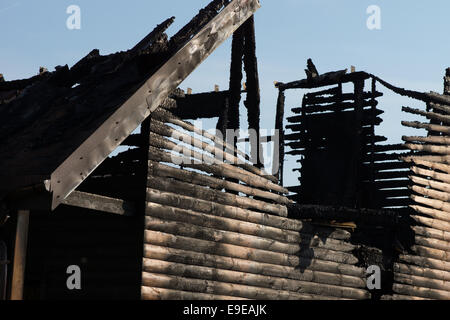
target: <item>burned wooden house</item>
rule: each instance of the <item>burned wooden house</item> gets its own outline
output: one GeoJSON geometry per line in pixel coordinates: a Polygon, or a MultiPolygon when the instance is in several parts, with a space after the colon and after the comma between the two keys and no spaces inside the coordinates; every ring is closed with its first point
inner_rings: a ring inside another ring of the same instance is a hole
{"type": "MultiPolygon", "coordinates": [[[[260,130],[260,100],[253,14],[260,6],[257,0],[214,0],[169,40],[165,32],[174,19],[167,19],[129,51],[103,56],[95,49],[72,67],[57,67],[54,72],[43,71],[30,79],[0,82],[0,177],[0,299],[400,299],[448,299],[450,281],[448,197],[448,116],[450,100],[447,95],[419,93],[398,88],[368,73],[342,71],[319,74],[310,60],[305,80],[276,84],[279,91],[275,127],[280,133],[279,149],[272,162],[281,164],[275,174],[266,172],[261,162],[236,147],[239,139],[227,137],[227,129],[240,129],[239,105],[244,94],[249,128],[260,130]],[[431,119],[430,123],[404,122],[407,126],[427,129],[430,133],[427,137],[404,137],[406,144],[380,144],[387,139],[376,135],[375,127],[382,122],[377,84],[427,103],[426,110],[407,108],[403,110],[431,119]],[[194,94],[177,89],[181,82],[229,36],[233,36],[229,90],[194,94]],[[300,182],[295,186],[283,187],[283,164],[286,157],[295,157],[299,164],[300,182]],[[293,108],[295,116],[285,119],[285,92],[292,89],[308,89],[301,105],[293,108]],[[369,287],[367,269],[374,265],[381,269],[381,287],[369,287]],[[215,134],[196,126],[191,120],[218,118],[215,134]],[[80,270],[80,286],[70,287],[69,279],[73,270],[80,270]],[[343,84],[353,84],[353,91],[345,92],[343,84]]],[[[259,138],[250,141],[252,152],[260,150],[264,142],[259,138]]]]}

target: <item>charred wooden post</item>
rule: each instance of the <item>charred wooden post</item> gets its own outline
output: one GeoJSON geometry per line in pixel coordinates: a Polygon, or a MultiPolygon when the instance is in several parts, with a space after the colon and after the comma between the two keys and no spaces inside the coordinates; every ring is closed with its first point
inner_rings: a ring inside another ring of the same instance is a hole
{"type": "Polygon", "coordinates": [[[354,123],[356,136],[355,137],[354,156],[355,164],[355,178],[354,180],[356,183],[354,191],[355,191],[355,205],[358,209],[361,206],[362,202],[361,176],[362,166],[362,156],[363,116],[363,102],[364,84],[364,80],[359,80],[354,82],[355,106],[355,121],[354,123]]]}
{"type": "Polygon", "coordinates": [[[284,121],[285,103],[285,95],[284,90],[279,89],[277,104],[276,116],[275,129],[278,132],[279,138],[278,154],[275,154],[277,150],[274,150],[274,157],[272,163],[273,166],[277,166],[278,169],[275,175],[278,179],[280,181],[280,185],[283,185],[283,172],[285,153],[284,121]]]}
{"type": "Polygon", "coordinates": [[[258,66],[256,54],[256,45],[255,30],[254,17],[252,16],[243,24],[244,32],[244,70],[245,68],[247,83],[246,81],[247,95],[245,105],[247,109],[249,129],[254,129],[257,134],[257,138],[256,145],[251,146],[251,149],[257,152],[252,151],[252,154],[256,154],[257,158],[253,160],[257,167],[262,167],[264,164],[262,148],[262,145],[260,139],[260,88],[258,70],[258,66]]]}
{"type": "MultiPolygon", "coordinates": [[[[241,99],[241,85],[243,77],[243,70],[242,72],[243,65],[244,43],[244,30],[242,25],[238,30],[234,33],[232,43],[231,64],[230,69],[229,92],[229,102],[228,125],[227,129],[231,129],[236,130],[240,128],[239,113],[239,106],[241,99]]],[[[237,141],[235,140],[232,144],[236,146],[237,141]]]]}

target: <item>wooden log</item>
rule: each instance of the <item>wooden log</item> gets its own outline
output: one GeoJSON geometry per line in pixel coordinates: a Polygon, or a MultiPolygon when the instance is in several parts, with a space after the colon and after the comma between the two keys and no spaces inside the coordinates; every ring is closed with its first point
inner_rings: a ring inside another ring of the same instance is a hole
{"type": "MultiPolygon", "coordinates": [[[[323,95],[319,96],[312,96],[307,94],[306,97],[307,105],[314,105],[326,103],[337,103],[345,101],[353,101],[356,99],[356,95],[353,93],[345,93],[338,95],[337,92],[335,94],[326,96],[323,95]]],[[[363,99],[365,100],[373,98],[377,98],[383,96],[383,93],[379,92],[364,92],[362,96],[363,99]]]]}
{"type": "Polygon", "coordinates": [[[267,226],[264,226],[249,222],[243,221],[237,221],[233,219],[201,213],[153,203],[148,203],[147,205],[146,214],[156,217],[193,224],[209,228],[218,228],[222,230],[246,234],[289,243],[300,243],[303,236],[307,242],[308,237],[304,234],[299,233],[294,231],[284,230],[267,226]]]}
{"type": "MultiPolygon", "coordinates": [[[[275,149],[272,161],[272,166],[278,169],[276,173],[277,178],[280,182],[280,185],[283,185],[284,166],[285,152],[285,139],[284,135],[285,135],[284,125],[285,103],[285,95],[283,90],[279,90],[277,101],[277,108],[275,120],[275,130],[278,130],[279,134],[278,154],[275,149]]],[[[276,143],[274,147],[276,149],[276,143]]]]}
{"type": "Polygon", "coordinates": [[[450,213],[450,204],[443,201],[427,198],[415,195],[411,195],[411,199],[416,202],[422,204],[424,204],[433,208],[450,213]]]}
{"type": "MultiPolygon", "coordinates": [[[[196,266],[167,262],[158,260],[144,259],[143,264],[144,272],[185,278],[219,282],[242,285],[252,287],[264,288],[290,292],[301,293],[333,297],[340,297],[356,299],[360,299],[364,297],[368,298],[368,291],[357,288],[324,284],[319,283],[273,277],[214,268],[196,266]]],[[[366,287],[364,283],[362,287],[366,287]]]]}
{"type": "Polygon", "coordinates": [[[429,144],[439,144],[450,145],[450,137],[442,136],[429,136],[425,137],[413,136],[404,136],[403,135],[402,140],[406,142],[417,142],[429,144]]]}
{"type": "Polygon", "coordinates": [[[168,288],[175,290],[188,291],[204,293],[210,293],[218,295],[236,296],[237,297],[262,300],[296,300],[305,299],[312,300],[320,298],[326,299],[329,297],[324,297],[308,294],[297,293],[286,291],[269,289],[265,288],[233,284],[215,281],[203,280],[194,279],[143,272],[142,281],[144,286],[168,288]]]}
{"type": "Polygon", "coordinates": [[[175,203],[177,208],[184,209],[217,216],[276,228],[284,230],[297,231],[301,234],[306,234],[310,235],[315,234],[323,238],[329,238],[341,240],[348,240],[352,236],[349,232],[341,229],[323,228],[318,227],[306,222],[294,219],[289,219],[272,215],[265,213],[248,210],[236,207],[219,204],[215,202],[207,201],[177,194],[168,192],[162,192],[158,190],[149,188],[147,191],[147,201],[166,206],[170,206],[175,203]]]}
{"type": "Polygon", "coordinates": [[[411,166],[411,171],[415,173],[416,174],[421,175],[426,177],[430,177],[436,180],[437,180],[450,184],[450,174],[440,173],[435,171],[424,169],[414,166],[412,168],[411,166]]]}
{"type": "Polygon", "coordinates": [[[394,272],[397,273],[408,274],[428,278],[435,279],[439,280],[450,281],[450,272],[428,268],[421,267],[417,266],[398,263],[394,263],[393,268],[394,272]]]}
{"type": "Polygon", "coordinates": [[[152,119],[156,119],[162,122],[167,122],[180,127],[185,130],[199,135],[212,141],[217,145],[229,151],[239,155],[245,159],[250,160],[249,156],[243,152],[237,149],[232,145],[228,143],[218,136],[214,135],[203,129],[198,128],[188,121],[182,120],[177,117],[168,111],[161,108],[159,108],[152,113],[152,119]]]}
{"type": "Polygon", "coordinates": [[[243,272],[291,279],[298,280],[302,280],[310,276],[325,283],[338,285],[344,283],[348,283],[348,286],[359,285],[361,280],[365,278],[365,269],[351,265],[316,259],[309,260],[305,259],[300,260],[299,265],[293,267],[277,264],[273,264],[253,261],[246,259],[241,259],[196,252],[189,250],[183,250],[146,244],[144,246],[144,257],[146,258],[162,260],[170,262],[202,266],[243,272]],[[323,274],[331,275],[329,277],[319,276],[323,274]]]}
{"type": "Polygon", "coordinates": [[[408,169],[410,165],[408,163],[404,163],[400,161],[391,161],[389,162],[382,162],[374,163],[373,166],[373,170],[378,171],[390,170],[399,169],[408,169]]]}
{"type": "MultiPolygon", "coordinates": [[[[235,148],[234,146],[227,143],[222,139],[212,134],[205,130],[197,128],[192,124],[188,122],[179,119],[166,110],[160,108],[151,114],[153,118],[156,113],[156,119],[177,125],[185,130],[193,132],[211,140],[216,144],[223,147],[233,153],[241,156],[246,160],[250,161],[250,157],[243,152],[235,148]]],[[[242,166],[245,170],[247,170],[256,175],[263,177],[276,185],[278,184],[278,179],[274,176],[269,174],[263,170],[254,166],[246,164],[238,164],[238,166],[242,166]]]]}
{"type": "Polygon", "coordinates": [[[134,203],[108,197],[97,195],[87,193],[78,191],[73,191],[62,203],[67,205],[79,207],[99,211],[121,215],[126,216],[130,216],[134,215],[136,210],[134,204],[134,203]]]}
{"type": "Polygon", "coordinates": [[[450,147],[445,146],[425,145],[414,144],[408,143],[410,144],[405,144],[405,147],[413,151],[418,151],[425,152],[442,154],[446,155],[450,154],[450,147]]]}
{"type": "Polygon", "coordinates": [[[440,114],[433,112],[427,112],[417,109],[406,107],[402,107],[402,111],[413,114],[420,115],[427,117],[428,119],[435,120],[445,123],[450,124],[450,116],[440,114]]]}
{"type": "Polygon", "coordinates": [[[426,268],[441,270],[445,271],[450,272],[450,263],[443,261],[427,257],[424,257],[412,255],[406,255],[402,254],[400,255],[399,256],[399,260],[408,264],[411,264],[426,268]]]}
{"type": "Polygon", "coordinates": [[[162,218],[158,218],[147,216],[145,220],[146,229],[156,231],[192,238],[204,240],[220,242],[240,246],[289,254],[296,254],[306,247],[328,249],[343,252],[350,252],[356,248],[355,246],[342,241],[331,239],[323,241],[318,237],[311,236],[310,238],[303,237],[299,243],[286,243],[251,234],[245,234],[228,230],[224,230],[219,226],[206,227],[206,226],[177,221],[166,220],[162,218]]]}
{"type": "Polygon", "coordinates": [[[148,172],[150,175],[162,177],[169,177],[197,185],[205,186],[220,190],[225,189],[243,193],[247,195],[267,199],[282,204],[287,204],[291,202],[288,199],[275,193],[264,191],[244,185],[217,178],[194,172],[172,167],[150,160],[148,161],[149,167],[148,172]]]}
{"type": "Polygon", "coordinates": [[[430,239],[425,237],[417,236],[416,234],[415,238],[415,242],[417,245],[424,246],[429,248],[447,251],[450,251],[450,244],[449,242],[435,239],[430,239]]]}
{"type": "Polygon", "coordinates": [[[378,152],[395,151],[406,150],[406,147],[405,149],[404,144],[389,144],[385,145],[378,145],[370,146],[374,152],[378,152]]]}
{"type": "MultiPolygon", "coordinates": [[[[279,186],[264,183],[264,180],[258,179],[258,176],[251,176],[244,173],[238,170],[231,170],[228,168],[222,166],[216,165],[198,164],[194,162],[190,164],[185,162],[183,163],[183,167],[199,170],[206,172],[211,173],[216,176],[221,176],[227,178],[234,179],[238,179],[247,184],[251,186],[257,186],[265,190],[271,190],[271,188],[275,188],[278,192],[281,190],[285,190],[282,192],[287,194],[288,190],[279,186]]],[[[150,146],[149,153],[149,160],[160,162],[175,163],[182,163],[183,161],[181,157],[158,149],[150,146]]]]}
{"type": "Polygon", "coordinates": [[[253,261],[284,265],[294,267],[300,264],[300,260],[306,258],[313,258],[345,264],[355,265],[359,260],[351,254],[318,248],[311,250],[306,250],[295,256],[256,249],[247,248],[238,246],[179,236],[172,235],[154,231],[146,230],[144,235],[145,243],[165,246],[177,249],[188,250],[192,250],[197,252],[228,256],[232,258],[248,259],[253,261]]]}
{"type": "MultiPolygon", "coordinates": [[[[414,183],[425,186],[435,189],[444,191],[445,192],[450,192],[450,184],[434,181],[435,180],[426,179],[411,175],[409,177],[414,183]]],[[[436,194],[437,197],[444,197],[445,199],[445,196],[436,194]]],[[[443,200],[446,201],[448,200],[443,200]]]]}
{"type": "Polygon", "coordinates": [[[141,299],[144,300],[203,300],[201,301],[208,300],[249,300],[247,299],[238,297],[230,296],[218,295],[203,293],[174,290],[163,288],[150,287],[146,286],[141,286],[141,299]]]}
{"type": "Polygon", "coordinates": [[[425,160],[420,158],[414,157],[411,158],[403,159],[403,161],[412,162],[418,165],[422,166],[436,170],[438,170],[445,173],[450,173],[450,165],[443,164],[425,160]]]}
{"type": "Polygon", "coordinates": [[[449,164],[450,162],[450,156],[446,155],[444,156],[424,155],[419,155],[417,156],[410,156],[402,157],[400,160],[407,162],[412,162],[417,159],[419,160],[432,162],[436,162],[445,164],[449,164]]]}
{"type": "Polygon", "coordinates": [[[176,145],[172,142],[153,136],[154,139],[151,139],[151,146],[149,150],[149,159],[157,161],[161,161],[178,164],[176,165],[182,164],[186,167],[191,167],[195,164],[195,167],[207,172],[217,173],[221,173],[221,176],[235,178],[241,180],[251,186],[258,187],[267,190],[273,190],[282,193],[289,193],[286,189],[276,184],[271,182],[265,177],[259,176],[236,166],[231,165],[218,160],[185,147],[178,149],[176,153],[170,153],[157,149],[160,148],[167,148],[170,150],[174,149],[176,145]],[[192,156],[192,159],[186,156],[187,155],[192,156]]]}
{"type": "Polygon", "coordinates": [[[437,110],[442,111],[447,114],[450,114],[450,106],[442,105],[443,104],[430,103],[430,107],[433,109],[437,110]]]}
{"type": "Polygon", "coordinates": [[[355,209],[346,207],[338,206],[310,205],[304,205],[293,203],[288,208],[289,216],[294,217],[301,220],[304,219],[340,220],[351,221],[363,221],[371,223],[375,225],[382,225],[386,224],[391,225],[397,220],[398,214],[392,211],[386,210],[375,210],[362,208],[360,209],[355,209]]]}
{"type": "Polygon", "coordinates": [[[446,134],[450,134],[450,127],[438,125],[424,123],[416,122],[418,121],[413,122],[405,121],[401,121],[402,125],[408,127],[419,129],[425,129],[429,131],[436,132],[444,133],[446,134]]]}
{"type": "Polygon", "coordinates": [[[410,172],[405,170],[401,170],[403,171],[383,171],[379,172],[379,171],[374,172],[374,178],[377,180],[387,180],[401,178],[406,178],[408,177],[410,172]]]}
{"type": "Polygon", "coordinates": [[[445,251],[421,246],[417,245],[411,246],[411,250],[421,256],[450,262],[450,252],[445,251]]]}
{"type": "Polygon", "coordinates": [[[450,241],[450,232],[424,227],[420,226],[411,226],[412,230],[418,235],[419,235],[430,238],[446,241],[450,241]]]}
{"type": "Polygon", "coordinates": [[[14,250],[14,255],[12,275],[11,291],[10,300],[23,300],[23,295],[25,280],[25,269],[27,248],[28,240],[29,218],[30,211],[18,211],[17,216],[17,223],[15,239],[14,250]]]}
{"type": "Polygon", "coordinates": [[[414,215],[415,216],[411,216],[414,220],[426,226],[439,230],[450,232],[450,223],[441,220],[428,218],[414,215]]]}
{"type": "MultiPolygon", "coordinates": [[[[281,274],[276,272],[266,272],[262,273],[239,271],[239,268],[231,268],[227,265],[225,269],[217,266],[211,267],[195,265],[188,263],[179,263],[157,259],[144,258],[143,265],[143,269],[147,272],[157,273],[171,275],[208,280],[223,281],[229,283],[233,283],[244,284],[252,286],[259,286],[281,290],[296,291],[296,287],[289,287],[289,282],[306,287],[311,287],[311,285],[305,285],[305,281],[310,282],[314,288],[321,286],[327,287],[332,285],[331,289],[336,289],[336,286],[346,289],[351,288],[366,288],[366,282],[364,278],[361,278],[317,271],[305,270],[301,272],[298,270],[290,269],[293,274],[288,276],[284,271],[280,273],[284,275],[280,277],[272,274],[281,274]]],[[[264,267],[270,267],[270,265],[264,265],[264,267]]],[[[325,291],[322,295],[328,295],[325,291]]]]}
{"type": "Polygon", "coordinates": [[[450,292],[448,292],[440,290],[425,288],[416,286],[405,285],[405,284],[394,283],[393,288],[394,292],[396,292],[405,295],[409,295],[422,297],[432,299],[437,299],[441,300],[443,299],[445,300],[450,299],[450,292]]]}
{"type": "Polygon", "coordinates": [[[409,300],[419,301],[426,300],[433,300],[427,298],[419,297],[408,295],[404,295],[394,294],[389,298],[391,299],[385,299],[388,300],[404,301],[409,300]]]}
{"type": "Polygon", "coordinates": [[[240,159],[234,155],[228,152],[225,152],[222,147],[220,148],[196,138],[194,135],[190,135],[175,129],[166,125],[162,122],[157,120],[152,120],[150,124],[150,131],[158,135],[165,137],[172,138],[184,143],[189,144],[194,147],[197,147],[221,160],[225,160],[233,164],[237,164],[245,160],[240,159]]]}
{"type": "Polygon", "coordinates": [[[156,189],[167,192],[175,192],[187,196],[198,198],[203,200],[216,202],[225,205],[230,205],[243,208],[244,209],[255,209],[285,217],[287,217],[287,208],[284,206],[269,203],[245,197],[243,197],[228,193],[206,188],[168,178],[163,180],[157,177],[149,176],[148,179],[147,186],[156,189]]]}
{"type": "Polygon", "coordinates": [[[410,205],[411,208],[417,212],[431,217],[440,220],[445,221],[450,223],[450,213],[443,211],[435,209],[420,206],[416,205],[410,205]]]}
{"type": "MultiPolygon", "coordinates": [[[[413,275],[397,273],[394,273],[394,281],[405,284],[418,287],[434,289],[445,291],[450,291],[450,286],[450,282],[441,280],[427,278],[413,275]]],[[[450,292],[449,293],[449,300],[450,298],[450,292]]]]}
{"type": "Polygon", "coordinates": [[[448,202],[450,199],[450,194],[445,192],[437,191],[433,189],[429,189],[425,188],[415,185],[414,185],[410,187],[411,189],[412,190],[418,194],[434,199],[436,199],[444,202],[448,202]]]}
{"type": "Polygon", "coordinates": [[[371,182],[366,182],[364,183],[369,184],[372,186],[377,189],[383,189],[400,188],[404,188],[408,187],[411,184],[410,180],[403,179],[401,180],[383,180],[371,182]]]}

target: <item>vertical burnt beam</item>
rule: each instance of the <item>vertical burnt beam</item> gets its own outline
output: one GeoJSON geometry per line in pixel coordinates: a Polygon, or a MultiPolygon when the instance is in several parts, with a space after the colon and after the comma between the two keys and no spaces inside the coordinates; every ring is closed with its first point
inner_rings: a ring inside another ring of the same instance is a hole
{"type": "Polygon", "coordinates": [[[221,115],[220,115],[216,126],[216,130],[221,132],[222,136],[221,138],[224,139],[226,134],[226,130],[228,126],[229,103],[229,102],[229,97],[225,98],[223,107],[221,115]]]}
{"type": "Polygon", "coordinates": [[[285,99],[285,95],[284,90],[280,89],[278,94],[276,115],[275,124],[275,130],[278,130],[279,137],[278,154],[276,154],[276,150],[274,150],[274,155],[273,160],[271,165],[278,166],[275,176],[277,177],[281,185],[283,185],[283,171],[285,152],[284,126],[285,99]]]}
{"type": "Polygon", "coordinates": [[[257,58],[256,55],[256,44],[255,29],[254,16],[252,16],[243,24],[244,32],[244,67],[246,74],[247,97],[245,103],[247,109],[249,129],[254,129],[257,134],[257,146],[251,146],[252,150],[256,150],[257,160],[256,164],[258,167],[262,167],[264,162],[262,155],[262,146],[259,133],[260,131],[260,89],[257,58]]]}
{"type": "MultiPolygon", "coordinates": [[[[375,176],[374,167],[375,161],[374,157],[375,143],[374,139],[371,139],[369,153],[370,151],[370,158],[369,175],[368,177],[372,187],[373,184],[372,184],[375,180],[375,176]]],[[[371,107],[373,114],[376,114],[376,79],[372,78],[371,87],[371,97],[372,107],[371,107]]],[[[374,194],[375,190],[371,187],[368,196],[368,204],[370,208],[374,207],[375,203],[374,202],[374,194]]],[[[375,122],[372,122],[371,129],[371,135],[375,137],[375,122]]]]}
{"type": "MultiPolygon", "coordinates": [[[[232,44],[231,65],[230,69],[229,92],[228,124],[227,129],[231,129],[235,130],[239,129],[240,125],[239,116],[239,107],[241,99],[241,85],[243,77],[243,57],[244,51],[243,47],[244,43],[243,26],[242,26],[236,30],[233,36],[232,44]]],[[[237,143],[237,139],[234,140],[234,147],[237,143]]]]}
{"type": "Polygon", "coordinates": [[[363,153],[362,155],[363,147],[363,138],[362,140],[363,129],[362,124],[363,120],[364,92],[364,80],[356,80],[354,83],[355,107],[355,120],[354,127],[355,125],[354,155],[353,160],[355,164],[354,179],[354,183],[353,187],[355,192],[355,203],[357,209],[362,205],[362,195],[363,197],[361,186],[362,188],[362,165],[363,153]]]}

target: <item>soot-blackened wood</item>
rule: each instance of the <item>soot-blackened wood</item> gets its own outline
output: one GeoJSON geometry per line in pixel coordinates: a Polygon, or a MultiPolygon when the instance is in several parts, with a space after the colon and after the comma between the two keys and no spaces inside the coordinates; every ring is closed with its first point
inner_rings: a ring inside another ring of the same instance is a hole
{"type": "Polygon", "coordinates": [[[229,97],[227,96],[224,101],[220,116],[219,117],[216,127],[216,130],[221,132],[221,137],[224,138],[225,138],[226,132],[228,126],[229,102],[229,97]]]}
{"type": "MultiPolygon", "coordinates": [[[[229,92],[229,102],[228,125],[228,129],[232,129],[234,130],[239,129],[240,124],[239,119],[239,106],[241,99],[241,84],[243,77],[242,67],[243,67],[244,40],[244,36],[243,25],[238,29],[237,29],[233,36],[232,44],[231,65],[230,69],[229,92]]],[[[233,145],[236,146],[236,140],[233,145]]]]}
{"type": "Polygon", "coordinates": [[[253,150],[255,147],[257,156],[256,163],[256,167],[262,167],[264,162],[260,155],[260,151],[262,148],[259,134],[260,128],[260,89],[256,51],[256,45],[255,30],[254,17],[252,16],[243,24],[244,36],[244,67],[246,74],[246,79],[247,95],[245,105],[247,109],[249,129],[254,129],[257,134],[257,146],[250,146],[253,150]]]}
{"type": "Polygon", "coordinates": [[[133,55],[137,54],[141,51],[143,51],[149,48],[156,41],[161,37],[168,28],[168,27],[174,23],[175,17],[171,17],[166,20],[160,24],[151,32],[137,44],[130,50],[130,54],[133,55]]]}
{"type": "Polygon", "coordinates": [[[278,162],[277,162],[274,154],[273,165],[278,165],[278,169],[275,175],[279,180],[281,185],[283,185],[283,174],[284,160],[285,152],[284,129],[284,122],[285,100],[285,94],[283,90],[279,90],[279,93],[277,103],[276,120],[275,124],[275,128],[279,133],[279,141],[278,158],[278,162]]]}
{"type": "Polygon", "coordinates": [[[192,120],[207,118],[214,118],[222,116],[224,109],[225,100],[228,99],[229,91],[223,91],[219,92],[212,92],[184,95],[179,97],[175,97],[177,107],[171,112],[176,116],[182,119],[194,119],[192,120]]]}
{"type": "Polygon", "coordinates": [[[356,207],[359,208],[362,203],[362,191],[360,183],[361,179],[361,165],[363,156],[362,153],[362,138],[363,130],[362,132],[363,118],[363,111],[364,89],[364,80],[359,80],[354,82],[355,106],[355,138],[354,155],[354,159],[356,164],[355,169],[355,180],[356,184],[355,195],[356,195],[355,202],[356,207]]]}
{"type": "Polygon", "coordinates": [[[187,42],[199,31],[210,21],[218,14],[221,9],[230,2],[227,0],[212,0],[205,8],[201,9],[195,17],[170,39],[170,43],[169,45],[170,49],[175,51],[182,46],[187,42]]]}

